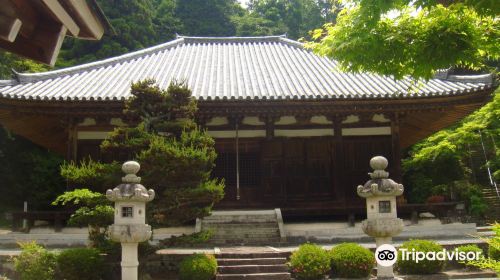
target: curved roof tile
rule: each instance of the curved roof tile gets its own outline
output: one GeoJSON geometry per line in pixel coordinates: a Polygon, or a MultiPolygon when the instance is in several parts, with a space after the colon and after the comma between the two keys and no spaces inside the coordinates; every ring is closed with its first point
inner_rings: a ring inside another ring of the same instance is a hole
{"type": "Polygon", "coordinates": [[[448,76],[446,72],[439,72],[436,79],[415,82],[408,78],[398,81],[390,77],[367,73],[360,74],[344,73],[336,70],[337,63],[327,58],[320,57],[305,49],[301,43],[290,40],[282,36],[267,36],[263,37],[181,37],[169,42],[116,57],[77,66],[47,72],[27,74],[16,73],[16,80],[0,81],[0,97],[15,99],[40,100],[123,100],[129,97],[130,83],[147,78],[154,78],[162,87],[166,87],[172,79],[185,80],[193,91],[193,96],[201,100],[265,100],[350,98],[355,99],[441,96],[474,92],[493,85],[492,75],[460,76],[448,76]]]}

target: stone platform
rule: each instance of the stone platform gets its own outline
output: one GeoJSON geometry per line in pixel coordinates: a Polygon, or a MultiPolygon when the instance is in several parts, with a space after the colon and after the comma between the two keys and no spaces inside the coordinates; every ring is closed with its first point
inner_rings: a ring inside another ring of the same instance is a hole
{"type": "MultiPolygon", "coordinates": [[[[276,234],[284,234],[287,242],[283,242],[277,238],[265,244],[258,244],[272,246],[285,247],[303,243],[307,241],[325,244],[332,244],[343,242],[372,243],[373,239],[365,235],[362,231],[360,223],[356,223],[354,227],[350,227],[348,223],[338,222],[324,222],[290,223],[284,222],[281,230],[275,229],[276,234]]],[[[87,241],[88,233],[86,228],[65,228],[60,232],[56,233],[52,228],[33,228],[30,233],[12,232],[9,230],[0,230],[0,248],[18,248],[17,243],[34,240],[43,245],[54,248],[75,247],[79,247],[87,245],[87,241]]],[[[405,220],[406,225],[403,232],[394,239],[398,241],[413,239],[456,240],[474,240],[479,236],[483,237],[490,233],[482,231],[482,228],[477,228],[475,224],[471,223],[465,224],[459,223],[443,224],[437,219],[422,220],[416,225],[411,225],[410,221],[405,220]]],[[[195,232],[195,225],[182,227],[162,228],[153,230],[153,243],[171,236],[178,236],[184,234],[190,234],[195,232]]],[[[223,247],[232,245],[223,243],[215,246],[223,247]]]]}

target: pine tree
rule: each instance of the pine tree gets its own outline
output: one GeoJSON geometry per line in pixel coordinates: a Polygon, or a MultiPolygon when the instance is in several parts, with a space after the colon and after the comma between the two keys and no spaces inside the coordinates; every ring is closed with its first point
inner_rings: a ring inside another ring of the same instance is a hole
{"type": "MultiPolygon", "coordinates": [[[[126,103],[125,112],[128,119],[138,121],[136,126],[116,128],[101,145],[103,157],[125,160],[137,160],[141,165],[142,184],[155,190],[158,195],[151,204],[149,213],[158,224],[175,225],[208,215],[215,203],[221,200],[224,194],[224,182],[210,178],[216,156],[213,139],[204,131],[199,129],[194,120],[197,104],[191,96],[191,90],[182,82],[172,82],[167,90],[160,89],[154,80],[145,80],[132,84],[131,90],[132,96],[126,103]]],[[[101,191],[113,187],[120,182],[119,162],[103,163],[89,160],[77,164],[68,164],[62,167],[62,175],[77,186],[89,186],[93,189],[101,191]]]]}

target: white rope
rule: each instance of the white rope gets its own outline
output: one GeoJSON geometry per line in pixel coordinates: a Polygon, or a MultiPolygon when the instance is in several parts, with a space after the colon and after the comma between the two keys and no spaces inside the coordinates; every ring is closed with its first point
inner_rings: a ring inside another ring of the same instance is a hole
{"type": "Polygon", "coordinates": [[[484,144],[481,130],[479,130],[480,137],[483,153],[485,159],[486,165],[486,167],[491,186],[495,187],[496,192],[498,197],[500,198],[500,194],[495,180],[494,180],[490,169],[488,160],[485,147],[484,144]]]}

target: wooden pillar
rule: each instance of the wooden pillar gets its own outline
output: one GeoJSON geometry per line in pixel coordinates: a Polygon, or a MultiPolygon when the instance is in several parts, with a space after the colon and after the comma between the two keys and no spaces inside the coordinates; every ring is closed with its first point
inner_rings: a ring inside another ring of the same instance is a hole
{"type": "MultiPolygon", "coordinates": [[[[399,183],[402,183],[402,171],[401,152],[399,126],[400,128],[400,115],[396,112],[391,119],[391,139],[392,157],[392,161],[394,173],[391,176],[392,179],[399,183]]],[[[399,204],[404,204],[406,200],[405,196],[407,195],[406,193],[396,199],[399,204]]]]}
{"type": "Polygon", "coordinates": [[[240,200],[240,178],[239,147],[239,137],[238,133],[239,131],[239,127],[243,119],[243,116],[235,115],[236,116],[231,116],[228,118],[230,126],[235,129],[236,134],[235,139],[235,150],[236,164],[235,168],[236,176],[236,200],[240,200]]]}
{"type": "Polygon", "coordinates": [[[333,123],[334,137],[333,153],[334,155],[334,172],[333,176],[334,180],[334,187],[337,189],[333,190],[337,197],[342,203],[346,203],[345,186],[344,161],[343,141],[342,136],[342,116],[336,116],[332,118],[333,123]]]}
{"type": "Polygon", "coordinates": [[[265,117],[265,122],[266,136],[266,140],[270,140],[274,138],[274,131],[275,127],[274,123],[277,121],[278,117],[270,115],[269,115],[265,117]]]}
{"type": "Polygon", "coordinates": [[[402,178],[401,161],[401,150],[400,146],[399,127],[400,124],[399,119],[399,114],[395,113],[391,121],[391,136],[392,158],[392,163],[394,167],[394,173],[391,177],[397,181],[397,182],[401,182],[402,178]]]}
{"type": "Polygon", "coordinates": [[[77,121],[73,118],[68,118],[67,122],[66,120],[67,135],[68,133],[67,144],[66,160],[69,161],[76,161],[77,157],[77,145],[78,141],[77,132],[77,121]]]}

